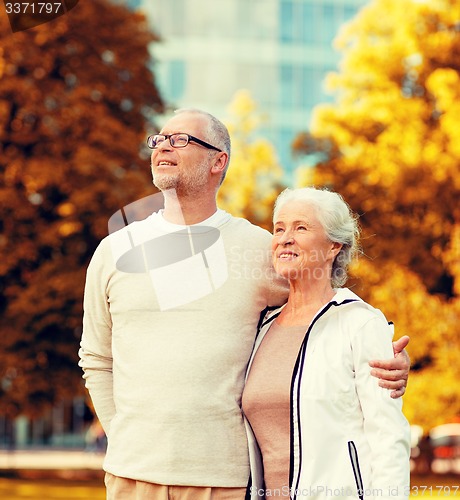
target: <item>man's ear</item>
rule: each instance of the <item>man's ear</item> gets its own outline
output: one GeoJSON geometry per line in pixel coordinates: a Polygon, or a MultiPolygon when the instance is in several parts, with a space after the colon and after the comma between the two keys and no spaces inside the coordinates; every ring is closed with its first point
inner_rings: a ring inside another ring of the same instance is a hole
{"type": "Polygon", "coordinates": [[[223,174],[221,173],[225,170],[228,160],[228,154],[224,152],[220,152],[216,157],[213,162],[212,168],[211,169],[211,173],[214,174],[223,174]]]}

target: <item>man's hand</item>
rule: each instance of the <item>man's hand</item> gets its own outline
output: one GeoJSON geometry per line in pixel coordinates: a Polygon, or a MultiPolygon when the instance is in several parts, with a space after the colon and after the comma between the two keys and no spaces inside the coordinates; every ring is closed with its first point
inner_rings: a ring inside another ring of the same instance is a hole
{"type": "Polygon", "coordinates": [[[368,362],[372,368],[371,375],[379,379],[379,385],[384,388],[392,389],[391,396],[393,398],[401,397],[405,392],[407,384],[410,367],[410,359],[408,354],[405,349],[410,340],[408,336],[403,336],[397,341],[393,342],[394,358],[387,360],[375,360],[368,362]]]}

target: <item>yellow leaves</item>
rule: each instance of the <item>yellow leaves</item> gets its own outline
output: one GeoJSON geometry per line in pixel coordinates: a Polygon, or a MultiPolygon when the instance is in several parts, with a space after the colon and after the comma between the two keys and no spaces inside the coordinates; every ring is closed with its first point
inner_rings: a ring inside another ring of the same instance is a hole
{"type": "Polygon", "coordinates": [[[436,176],[440,181],[452,178],[457,187],[460,188],[459,162],[460,164],[460,142],[458,139],[458,133],[460,110],[460,76],[458,72],[452,68],[442,68],[434,71],[427,80],[427,87],[435,100],[436,109],[441,115],[439,119],[440,126],[437,137],[443,148],[443,153],[440,157],[441,161],[438,162],[436,168],[436,176]]]}
{"type": "Polygon", "coordinates": [[[261,123],[261,116],[256,111],[257,107],[255,101],[253,100],[249,91],[242,88],[241,90],[237,91],[232,101],[228,107],[228,109],[230,116],[235,117],[227,125],[232,138],[232,139],[246,141],[245,136],[254,132],[261,123]]]}
{"type": "Polygon", "coordinates": [[[436,107],[441,111],[447,111],[453,104],[457,103],[460,96],[460,78],[458,72],[452,68],[442,68],[436,70],[427,78],[426,85],[428,90],[432,93],[436,100],[436,107]]]}
{"type": "Polygon", "coordinates": [[[365,90],[372,88],[385,86],[389,82],[400,80],[404,73],[403,62],[405,58],[419,52],[419,38],[412,33],[417,29],[419,18],[416,10],[405,2],[394,0],[379,0],[368,3],[358,14],[341,32],[335,42],[337,47],[347,53],[340,67],[348,80],[343,84],[353,82],[356,89],[365,90]],[[359,50],[364,46],[368,50],[359,50]]]}
{"type": "Polygon", "coordinates": [[[394,262],[377,260],[371,261],[362,257],[353,267],[353,274],[365,283],[363,293],[375,307],[381,308],[389,320],[393,320],[398,327],[399,335],[412,332],[422,325],[424,330],[429,323],[431,327],[423,343],[419,343],[412,348],[411,352],[416,357],[423,355],[428,343],[436,344],[438,332],[446,332],[447,328],[441,324],[437,324],[435,312],[442,309],[442,303],[439,297],[430,295],[420,278],[408,269],[394,262]]]}
{"type": "Polygon", "coordinates": [[[276,193],[275,189],[276,181],[281,175],[281,168],[277,163],[274,149],[266,140],[257,139],[250,143],[243,144],[237,142],[234,147],[234,151],[226,179],[219,193],[219,205],[237,216],[249,216],[251,212],[256,215],[259,222],[269,218],[276,193]]]}
{"type": "Polygon", "coordinates": [[[426,164],[434,164],[442,154],[443,150],[442,144],[438,141],[429,139],[424,143],[422,150],[422,162],[426,164]]]}
{"type": "Polygon", "coordinates": [[[403,403],[403,411],[409,422],[423,427],[425,433],[435,426],[450,422],[458,417],[459,408],[456,402],[458,398],[457,386],[458,382],[457,375],[452,374],[452,369],[448,364],[447,359],[445,369],[437,369],[432,371],[429,376],[423,373],[411,372],[406,392],[403,403]]]}
{"type": "MultiPolygon", "coordinates": [[[[440,118],[441,129],[442,129],[449,140],[448,149],[451,154],[457,158],[457,165],[460,158],[460,141],[458,140],[459,120],[459,114],[454,115],[456,113],[452,110],[440,118]]],[[[457,105],[455,111],[460,112],[460,105],[457,105]]]]}
{"type": "Polygon", "coordinates": [[[256,104],[254,100],[253,100],[249,91],[245,89],[241,89],[235,93],[234,97],[232,101],[229,106],[230,113],[239,117],[246,119],[252,115],[256,110],[256,104]]]}
{"type": "Polygon", "coordinates": [[[329,76],[328,83],[337,94],[334,104],[318,106],[313,113],[308,144],[300,144],[308,155],[327,157],[327,148],[320,146],[329,140],[339,152],[317,164],[316,169],[299,173],[299,181],[327,185],[340,192],[361,217],[364,252],[376,260],[370,262],[362,259],[355,271],[364,285],[361,294],[374,305],[381,308],[396,325],[397,336],[408,333],[412,338],[409,349],[414,365],[404,406],[412,421],[428,427],[460,413],[459,369],[460,329],[460,146],[459,134],[460,100],[460,34],[458,27],[460,4],[457,0],[416,1],[374,0],[341,32],[338,44],[345,54],[339,72],[329,76]]]}
{"type": "Polygon", "coordinates": [[[315,169],[308,166],[305,167],[301,166],[295,171],[295,181],[294,183],[296,187],[302,187],[315,186],[316,182],[315,181],[315,169]]]}
{"type": "Polygon", "coordinates": [[[458,139],[458,118],[460,115],[460,76],[458,72],[452,68],[442,68],[435,71],[431,74],[427,80],[427,87],[436,100],[436,108],[441,115],[440,120],[440,128],[448,141],[447,148],[449,153],[457,159],[457,164],[460,159],[460,142],[458,139]]]}
{"type": "Polygon", "coordinates": [[[234,215],[248,218],[253,222],[266,227],[270,225],[271,214],[274,200],[278,192],[278,186],[281,181],[282,171],[277,159],[275,150],[272,144],[265,139],[257,136],[257,128],[262,122],[262,118],[257,112],[257,106],[248,92],[243,90],[237,92],[229,108],[230,118],[226,124],[230,132],[232,144],[232,150],[231,163],[225,180],[218,194],[218,203],[220,207],[228,211],[234,215]]]}

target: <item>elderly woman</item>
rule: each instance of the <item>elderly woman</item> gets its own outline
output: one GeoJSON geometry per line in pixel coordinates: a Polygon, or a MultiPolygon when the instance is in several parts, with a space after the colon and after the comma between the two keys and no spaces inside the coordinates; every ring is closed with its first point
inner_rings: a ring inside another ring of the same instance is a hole
{"type": "Polygon", "coordinates": [[[356,218],[339,194],[313,188],[285,190],[278,198],[274,208],[273,261],[276,272],[290,281],[290,293],[287,303],[282,307],[268,312],[261,322],[253,354],[250,361],[242,403],[250,445],[251,479],[250,498],[289,497],[293,499],[344,497],[351,499],[389,498],[393,500],[409,497],[409,426],[402,412],[402,399],[392,399],[388,391],[380,387],[377,380],[371,376],[368,363],[372,359],[390,358],[393,354],[392,341],[393,329],[382,313],[365,302],[347,288],[339,288],[346,280],[347,267],[357,247],[358,227],[356,218]]]}

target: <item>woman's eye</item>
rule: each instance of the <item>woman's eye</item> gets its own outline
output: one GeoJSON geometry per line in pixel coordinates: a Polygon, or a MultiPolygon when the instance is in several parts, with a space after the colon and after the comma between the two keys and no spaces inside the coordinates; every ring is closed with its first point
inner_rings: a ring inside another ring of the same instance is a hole
{"type": "Polygon", "coordinates": [[[307,230],[306,226],[298,226],[297,229],[300,230],[307,230]]]}
{"type": "Polygon", "coordinates": [[[275,228],[275,234],[283,232],[283,229],[281,228],[275,228]]]}

